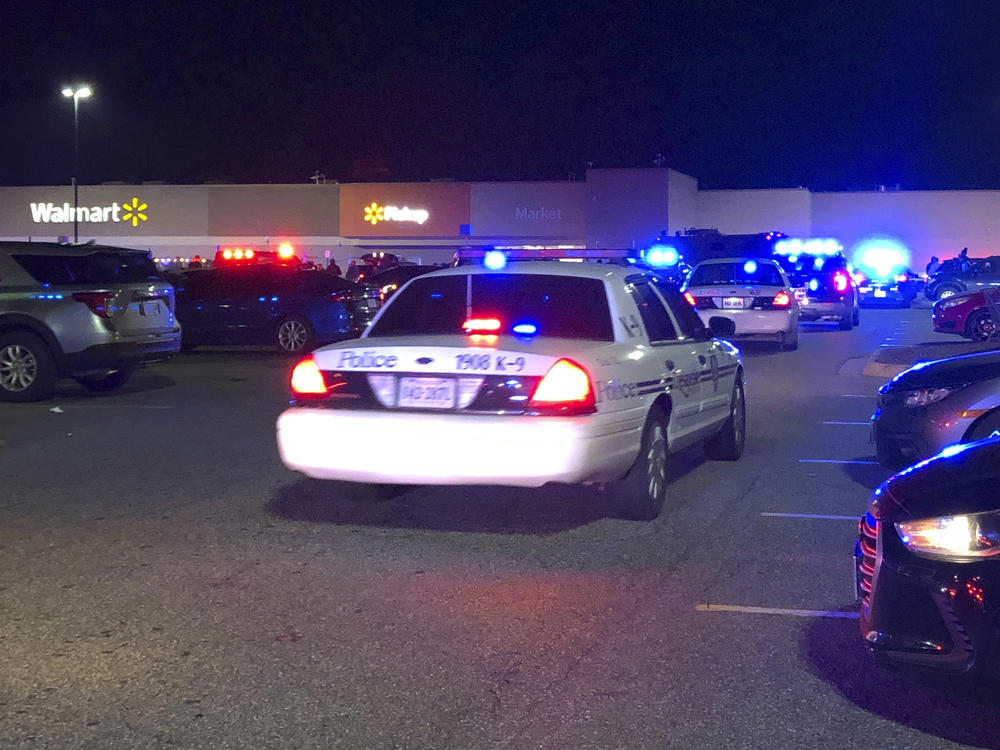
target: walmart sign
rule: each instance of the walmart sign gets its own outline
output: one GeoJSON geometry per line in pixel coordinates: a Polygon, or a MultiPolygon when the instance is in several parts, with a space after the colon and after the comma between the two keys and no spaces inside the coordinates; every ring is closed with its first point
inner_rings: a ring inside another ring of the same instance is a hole
{"type": "Polygon", "coordinates": [[[30,203],[30,209],[33,222],[39,224],[80,222],[97,223],[129,223],[134,227],[147,220],[148,205],[133,196],[132,201],[121,204],[113,202],[109,205],[88,207],[80,206],[75,208],[68,203],[59,204],[49,203],[30,203]]]}

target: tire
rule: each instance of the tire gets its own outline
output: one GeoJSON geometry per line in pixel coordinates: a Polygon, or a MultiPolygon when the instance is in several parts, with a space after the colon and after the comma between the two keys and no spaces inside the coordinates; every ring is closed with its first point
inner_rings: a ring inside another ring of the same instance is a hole
{"type": "Polygon", "coordinates": [[[27,402],[49,399],[53,394],[57,375],[55,362],[51,352],[45,343],[32,333],[18,331],[0,335],[0,401],[15,402],[27,402]]]}
{"type": "Polygon", "coordinates": [[[129,367],[125,367],[103,376],[91,376],[75,378],[77,382],[88,390],[94,392],[106,392],[116,390],[125,384],[131,377],[134,372],[134,368],[129,367]]]}
{"type": "Polygon", "coordinates": [[[992,318],[989,310],[985,308],[975,311],[968,316],[965,329],[965,335],[972,340],[978,342],[984,342],[989,340],[990,338],[998,335],[998,329],[992,318]]]}
{"type": "Polygon", "coordinates": [[[852,325],[856,327],[860,325],[860,308],[855,306],[852,318],[852,325]]]}
{"type": "Polygon", "coordinates": [[[792,332],[790,339],[786,339],[784,334],[782,335],[782,339],[779,345],[779,350],[786,351],[795,351],[798,347],[798,331],[797,328],[792,332]]]}
{"type": "Polygon", "coordinates": [[[953,296],[961,292],[961,289],[957,286],[953,284],[942,284],[935,289],[935,299],[939,300],[953,296]]]}
{"type": "Polygon", "coordinates": [[[313,348],[315,337],[312,327],[305,318],[295,315],[290,315],[280,320],[275,330],[275,342],[279,351],[288,354],[298,354],[309,351],[313,348]]]}
{"type": "Polygon", "coordinates": [[[738,372],[734,385],[729,416],[717,435],[712,438],[705,446],[705,452],[708,457],[714,460],[736,461],[742,456],[745,443],[746,417],[744,388],[740,374],[738,372]]]}
{"type": "Polygon", "coordinates": [[[848,331],[852,329],[854,325],[853,317],[851,314],[840,319],[838,323],[839,330],[844,331],[848,331]]]}
{"type": "Polygon", "coordinates": [[[614,487],[614,503],[617,513],[622,517],[633,520],[653,520],[658,516],[664,504],[666,492],[666,465],[668,452],[666,416],[660,406],[654,405],[650,410],[644,426],[638,456],[626,475],[614,487]]]}

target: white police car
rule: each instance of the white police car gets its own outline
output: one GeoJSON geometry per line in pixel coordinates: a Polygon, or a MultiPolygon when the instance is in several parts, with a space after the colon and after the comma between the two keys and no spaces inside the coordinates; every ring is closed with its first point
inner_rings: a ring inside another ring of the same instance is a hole
{"type": "MultiPolygon", "coordinates": [[[[676,289],[652,272],[622,262],[510,262],[491,254],[488,265],[462,265],[427,274],[407,282],[385,305],[361,338],[321,347],[294,367],[291,378],[292,404],[277,420],[277,442],[284,465],[312,477],[358,483],[358,489],[375,484],[478,484],[534,487],[550,482],[611,483],[616,507],[627,518],[656,518],[666,497],[666,454],[702,442],[711,458],[738,460],[745,438],[744,375],[739,351],[716,336],[733,332],[730,320],[710,319],[710,331],[676,289]]],[[[534,251],[532,257],[590,256],[601,251],[534,251]]]]}

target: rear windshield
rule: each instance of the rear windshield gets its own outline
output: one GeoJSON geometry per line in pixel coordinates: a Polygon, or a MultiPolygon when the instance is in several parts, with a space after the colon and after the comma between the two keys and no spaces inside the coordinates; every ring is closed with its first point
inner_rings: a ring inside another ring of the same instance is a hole
{"type": "Polygon", "coordinates": [[[501,323],[500,334],[510,334],[518,324],[533,324],[540,336],[613,342],[614,338],[607,298],[602,280],[576,277],[535,274],[472,274],[464,276],[419,277],[404,290],[393,297],[379,319],[368,333],[369,337],[408,335],[460,334],[467,318],[496,318],[501,323]]]}
{"type": "Polygon", "coordinates": [[[83,256],[55,255],[15,255],[11,256],[39,283],[52,286],[69,285],[103,285],[156,282],[165,280],[147,253],[97,252],[83,256]]]}
{"type": "Polygon", "coordinates": [[[694,269],[686,284],[689,287],[721,285],[761,285],[782,286],[784,282],[777,267],[769,262],[749,260],[736,263],[709,263],[701,265],[694,269]]]}
{"type": "Polygon", "coordinates": [[[828,256],[818,255],[802,254],[794,257],[782,256],[777,259],[780,264],[794,283],[812,278],[817,274],[833,273],[839,270],[847,271],[847,262],[845,257],[841,254],[828,256]]]}

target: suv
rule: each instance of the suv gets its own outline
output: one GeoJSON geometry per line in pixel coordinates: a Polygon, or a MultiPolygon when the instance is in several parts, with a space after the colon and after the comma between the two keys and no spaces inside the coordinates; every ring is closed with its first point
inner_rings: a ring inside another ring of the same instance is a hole
{"type": "Polygon", "coordinates": [[[801,321],[829,321],[838,323],[840,330],[848,330],[859,324],[860,295],[847,263],[846,257],[842,253],[828,254],[817,254],[803,253],[795,256],[779,255],[775,256],[788,275],[799,304],[801,321]]]}
{"type": "Polygon", "coordinates": [[[159,272],[147,252],[95,245],[67,245],[51,243],[0,242],[0,401],[34,401],[51,397],[57,377],[71,377],[92,391],[114,390],[124,384],[139,365],[172,357],[180,348],[181,332],[174,315],[174,288],[159,272]]]}
{"type": "Polygon", "coordinates": [[[984,258],[968,258],[964,264],[956,258],[945,260],[928,280],[925,289],[925,296],[931,300],[942,299],[962,292],[979,290],[991,286],[1000,286],[1000,256],[991,256],[984,258]]]}

